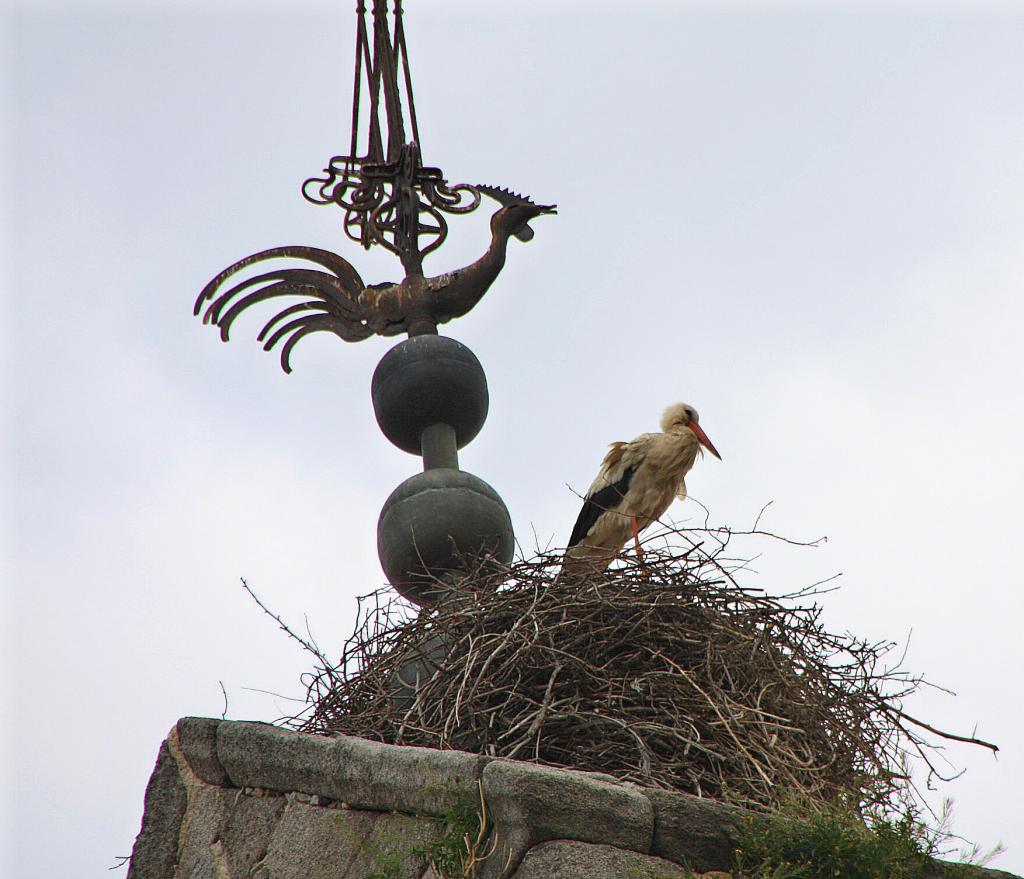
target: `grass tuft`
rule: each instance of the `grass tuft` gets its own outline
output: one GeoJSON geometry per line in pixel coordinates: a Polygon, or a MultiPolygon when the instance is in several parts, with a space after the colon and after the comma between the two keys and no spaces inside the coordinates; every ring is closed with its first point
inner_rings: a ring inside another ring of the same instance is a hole
{"type": "Polygon", "coordinates": [[[896,817],[870,816],[865,820],[855,810],[838,807],[801,813],[799,806],[788,806],[780,814],[752,816],[745,821],[741,833],[734,876],[738,879],[894,879],[924,879],[936,876],[937,863],[932,859],[937,854],[939,839],[910,807],[896,817]]]}

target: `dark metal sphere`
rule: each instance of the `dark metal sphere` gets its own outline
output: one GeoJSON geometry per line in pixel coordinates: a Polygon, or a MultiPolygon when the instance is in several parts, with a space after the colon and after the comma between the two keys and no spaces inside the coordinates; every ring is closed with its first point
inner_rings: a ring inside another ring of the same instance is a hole
{"type": "Polygon", "coordinates": [[[478,360],[469,348],[448,337],[433,335],[418,335],[405,340],[391,349],[380,361],[372,377],[371,391],[374,410],[379,426],[387,438],[404,451],[419,455],[421,433],[430,425],[440,423],[451,425],[455,430],[457,447],[462,448],[477,435],[487,416],[489,400],[485,374],[478,360]]]}
{"type": "Polygon", "coordinates": [[[378,523],[378,554],[387,579],[402,595],[418,604],[427,603],[436,598],[437,580],[449,572],[463,569],[466,561],[489,553],[500,562],[509,563],[513,557],[514,542],[511,518],[501,498],[487,483],[472,474],[448,468],[438,468],[417,474],[401,483],[385,502],[378,523]]]}
{"type": "Polygon", "coordinates": [[[403,712],[409,709],[414,703],[418,689],[426,683],[439,669],[450,652],[453,637],[447,633],[438,633],[429,636],[415,646],[410,659],[388,678],[387,688],[391,709],[397,712],[403,712]]]}

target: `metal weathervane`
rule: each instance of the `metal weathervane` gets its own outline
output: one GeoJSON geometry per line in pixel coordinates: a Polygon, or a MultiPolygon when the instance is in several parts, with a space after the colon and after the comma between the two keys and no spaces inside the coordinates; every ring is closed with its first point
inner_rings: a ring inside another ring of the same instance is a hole
{"type": "Polygon", "coordinates": [[[387,0],[371,0],[372,46],[367,23],[367,3],[358,0],[351,142],[348,154],[331,157],[323,176],[305,180],[302,191],[308,201],[342,208],[344,234],[365,248],[381,245],[400,258],[405,276],[400,282],[366,285],[351,262],[332,252],[309,246],[282,246],[255,253],[228,266],[202,289],[194,310],[227,341],[233,321],[246,309],[272,299],[298,299],[268,319],[257,337],[267,351],[280,345],[281,366],[288,373],[293,346],[310,333],[328,331],[349,342],[406,333],[410,338],[389,350],[374,372],[371,393],[378,422],[388,439],[406,451],[423,456],[424,471],[403,482],[385,503],[378,525],[378,550],[385,573],[396,588],[416,603],[430,602],[449,573],[463,567],[465,560],[487,554],[510,562],[513,544],[511,522],[501,497],[481,479],[458,469],[457,451],[477,435],[487,415],[488,398],[485,374],[470,349],[437,333],[438,326],[471,311],[503,268],[509,237],[528,242],[533,236],[529,221],[556,210],[505,189],[484,185],[448,184],[440,169],[422,164],[401,0],[396,0],[389,14],[387,0]],[[431,278],[423,276],[423,258],[443,245],[449,231],[446,216],[475,211],[485,194],[500,205],[491,218],[491,241],[485,253],[469,266],[431,278]],[[282,259],[302,265],[276,269],[282,259]],[[363,99],[369,102],[368,114],[361,118],[363,99]],[[251,275],[247,270],[259,264],[264,270],[251,275]]]}

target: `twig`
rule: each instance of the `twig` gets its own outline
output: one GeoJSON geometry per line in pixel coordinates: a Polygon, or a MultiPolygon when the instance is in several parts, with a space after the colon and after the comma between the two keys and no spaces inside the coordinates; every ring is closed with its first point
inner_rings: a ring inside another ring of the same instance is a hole
{"type": "Polygon", "coordinates": [[[277,622],[280,629],[318,659],[325,665],[331,665],[315,645],[299,636],[284,622],[280,616],[272,612],[261,600],[244,578],[240,578],[243,587],[250,596],[265,613],[277,622]]]}
{"type": "Polygon", "coordinates": [[[903,719],[940,737],[947,740],[952,740],[984,747],[995,753],[999,752],[999,747],[992,743],[973,737],[966,737],[943,731],[934,727],[907,714],[901,710],[895,708],[891,709],[903,719]]]}

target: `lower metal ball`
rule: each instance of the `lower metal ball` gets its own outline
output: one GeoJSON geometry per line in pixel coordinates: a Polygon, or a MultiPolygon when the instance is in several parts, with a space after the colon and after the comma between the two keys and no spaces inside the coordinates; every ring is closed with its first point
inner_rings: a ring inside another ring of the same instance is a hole
{"type": "Polygon", "coordinates": [[[447,574],[465,569],[467,562],[488,554],[505,565],[511,561],[514,549],[514,537],[510,516],[502,500],[492,487],[471,473],[447,468],[438,468],[417,474],[401,483],[385,502],[378,521],[378,552],[382,567],[390,583],[405,597],[419,605],[435,600],[447,574]]]}

